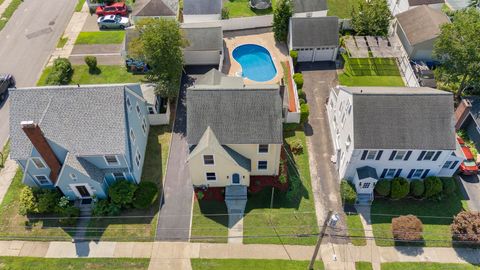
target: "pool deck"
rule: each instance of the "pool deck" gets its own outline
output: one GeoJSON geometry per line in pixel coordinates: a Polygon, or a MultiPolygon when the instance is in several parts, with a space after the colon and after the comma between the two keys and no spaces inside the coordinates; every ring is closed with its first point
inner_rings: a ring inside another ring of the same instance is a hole
{"type": "Polygon", "coordinates": [[[276,76],[272,80],[264,82],[259,82],[245,79],[245,84],[270,84],[279,83],[283,77],[283,69],[280,62],[288,61],[289,55],[286,45],[277,43],[274,38],[273,32],[269,29],[259,29],[224,32],[225,52],[225,57],[222,72],[231,76],[237,76],[237,74],[241,74],[241,65],[233,58],[232,53],[235,48],[241,45],[248,44],[253,44],[260,45],[266,48],[270,53],[277,72],[276,76]]]}

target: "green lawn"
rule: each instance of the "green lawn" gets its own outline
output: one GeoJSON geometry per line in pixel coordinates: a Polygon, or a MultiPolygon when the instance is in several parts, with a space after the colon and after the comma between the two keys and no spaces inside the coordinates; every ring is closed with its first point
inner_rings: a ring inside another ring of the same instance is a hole
{"type": "Polygon", "coordinates": [[[327,0],[328,10],[327,14],[329,15],[327,16],[337,16],[340,18],[351,18],[351,13],[355,4],[356,5],[360,0],[327,0]]]}
{"type": "Polygon", "coordinates": [[[4,165],[7,159],[10,152],[10,138],[3,147],[2,152],[1,150],[0,161],[0,167],[1,169],[4,165]]]}
{"type": "Polygon", "coordinates": [[[468,264],[446,263],[428,263],[430,262],[406,263],[395,262],[393,263],[381,263],[381,270],[479,270],[480,267],[468,264]]]}
{"type": "Polygon", "coordinates": [[[340,73],[339,76],[339,81],[340,85],[349,86],[405,86],[401,76],[349,76],[344,73],[340,73]]]}
{"type": "Polygon", "coordinates": [[[64,37],[62,36],[58,41],[56,47],[57,48],[63,48],[67,42],[68,41],[68,37],[64,37]]]}
{"type": "Polygon", "coordinates": [[[12,0],[12,2],[10,3],[2,14],[0,14],[0,31],[4,28],[8,21],[13,15],[13,14],[23,1],[24,0],[12,0]]]}
{"type": "Polygon", "coordinates": [[[227,210],[225,202],[213,201],[198,201],[195,199],[193,210],[193,214],[191,232],[191,241],[194,242],[227,243],[228,229],[228,216],[221,214],[227,214],[227,210]],[[200,239],[206,236],[212,236],[211,238],[205,239],[200,239]]]}
{"type": "Polygon", "coordinates": [[[125,35],[125,31],[99,31],[95,32],[80,32],[74,45],[93,44],[119,44],[123,42],[125,35]]]}
{"type": "MultiPolygon", "coordinates": [[[[250,8],[249,4],[249,0],[227,0],[229,1],[224,1],[223,6],[229,10],[229,16],[230,18],[241,17],[247,17],[254,16],[271,14],[273,13],[273,9],[272,8],[268,9],[264,10],[255,10],[250,8]]],[[[275,0],[272,0],[272,7],[275,5],[275,0]]]]}
{"type": "Polygon", "coordinates": [[[63,259],[57,258],[53,259],[26,257],[0,257],[0,269],[11,270],[42,270],[46,269],[51,270],[80,270],[87,269],[110,270],[144,270],[148,269],[149,259],[117,258],[95,258],[63,259]]]}
{"type": "Polygon", "coordinates": [[[343,54],[342,56],[344,60],[344,70],[339,76],[339,84],[347,86],[404,86],[404,83],[397,65],[395,59],[391,58],[350,58],[347,54],[343,54]]]}
{"type": "MultiPolygon", "coordinates": [[[[123,211],[120,218],[100,219],[92,219],[89,225],[91,229],[87,235],[95,239],[121,241],[151,241],[154,236],[157,224],[159,201],[159,196],[150,208],[145,210],[137,209],[132,209],[123,211]],[[129,216],[146,216],[143,218],[125,218],[129,216]]],[[[159,188],[159,195],[161,190],[163,176],[165,172],[171,137],[171,126],[152,126],[150,129],[141,182],[142,181],[148,181],[156,183],[159,188]]]]}
{"type": "Polygon", "coordinates": [[[372,270],[373,268],[372,269],[372,264],[369,262],[355,262],[355,266],[356,270],[372,270]]]}
{"type": "MultiPolygon", "coordinates": [[[[309,261],[278,260],[271,260],[249,259],[191,259],[192,270],[248,270],[252,269],[259,270],[303,270],[308,269],[309,261]]],[[[324,269],[322,261],[317,261],[315,266],[315,270],[319,270],[324,269]]]]}
{"type": "Polygon", "coordinates": [[[270,209],[271,193],[271,189],[267,188],[260,192],[249,196],[246,208],[244,220],[244,238],[243,242],[246,244],[282,244],[315,245],[317,236],[297,237],[298,236],[318,233],[318,227],[315,212],[314,201],[311,184],[307,145],[305,135],[303,131],[296,131],[294,132],[286,132],[284,136],[287,143],[291,143],[294,140],[301,140],[303,147],[303,152],[299,155],[294,156],[294,162],[289,162],[288,170],[290,186],[296,183],[298,187],[294,189],[290,195],[285,192],[276,191],[274,195],[273,209],[270,209]],[[248,236],[260,236],[268,236],[269,237],[255,238],[248,238],[248,236]],[[296,235],[276,237],[277,233],[279,235],[296,235]]]}
{"type": "MultiPolygon", "coordinates": [[[[361,222],[359,214],[353,213],[346,215],[346,221],[348,229],[348,232],[349,236],[358,237],[364,237],[365,235],[363,226],[361,222]]],[[[352,238],[351,241],[353,245],[358,246],[362,246],[366,245],[366,240],[363,238],[352,238]]]]}
{"type": "MultiPolygon", "coordinates": [[[[391,221],[393,216],[412,214],[417,216],[422,220],[424,236],[424,245],[428,247],[449,247],[452,245],[451,240],[450,223],[451,225],[454,215],[463,210],[463,197],[457,187],[457,193],[440,201],[428,200],[424,200],[420,201],[408,198],[406,199],[395,201],[379,199],[375,199],[372,205],[371,211],[372,215],[371,217],[373,228],[373,233],[376,238],[392,238],[391,227],[391,221]],[[431,218],[432,216],[444,217],[446,218],[431,218]]],[[[376,239],[376,244],[380,246],[392,246],[396,244],[393,240],[376,239]]]]}
{"type": "MultiPolygon", "coordinates": [[[[144,75],[138,74],[133,74],[128,72],[124,66],[109,66],[99,65],[98,67],[100,71],[98,74],[90,74],[88,66],[84,65],[77,65],[73,66],[74,72],[71,83],[69,83],[73,85],[78,84],[84,85],[85,84],[102,84],[125,83],[136,83],[140,82],[144,79],[144,75]]],[[[37,86],[45,86],[47,77],[51,71],[52,67],[46,67],[37,83],[37,86]]]]}
{"type": "Polygon", "coordinates": [[[75,12],[79,12],[81,11],[84,4],[86,0],[78,0],[77,5],[75,7],[75,12]]]}

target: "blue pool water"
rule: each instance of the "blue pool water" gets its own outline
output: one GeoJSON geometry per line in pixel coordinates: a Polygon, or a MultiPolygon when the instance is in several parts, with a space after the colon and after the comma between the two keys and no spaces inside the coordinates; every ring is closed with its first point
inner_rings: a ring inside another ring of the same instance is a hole
{"type": "Polygon", "coordinates": [[[268,50],[261,46],[252,44],[247,44],[239,46],[233,50],[232,54],[234,59],[241,65],[242,69],[242,76],[251,80],[261,82],[269,81],[275,77],[277,73],[276,69],[270,54],[268,50]]]}

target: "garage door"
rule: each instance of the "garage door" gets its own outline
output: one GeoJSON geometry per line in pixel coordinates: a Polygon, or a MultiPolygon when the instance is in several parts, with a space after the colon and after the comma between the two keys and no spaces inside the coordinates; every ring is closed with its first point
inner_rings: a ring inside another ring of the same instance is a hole
{"type": "Polygon", "coordinates": [[[313,54],[314,50],[312,49],[298,49],[298,62],[311,62],[313,57],[313,54]]]}
{"type": "Polygon", "coordinates": [[[317,48],[315,51],[315,57],[314,55],[315,60],[313,61],[330,61],[334,60],[334,56],[335,50],[334,48],[317,48]]]}

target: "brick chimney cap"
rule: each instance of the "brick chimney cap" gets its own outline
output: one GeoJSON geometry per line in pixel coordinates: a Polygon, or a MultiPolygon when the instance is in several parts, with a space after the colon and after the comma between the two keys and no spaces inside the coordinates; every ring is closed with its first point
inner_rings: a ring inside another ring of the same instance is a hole
{"type": "Polygon", "coordinates": [[[19,124],[23,127],[21,128],[31,128],[36,126],[37,125],[33,122],[35,121],[23,121],[19,124]]]}

